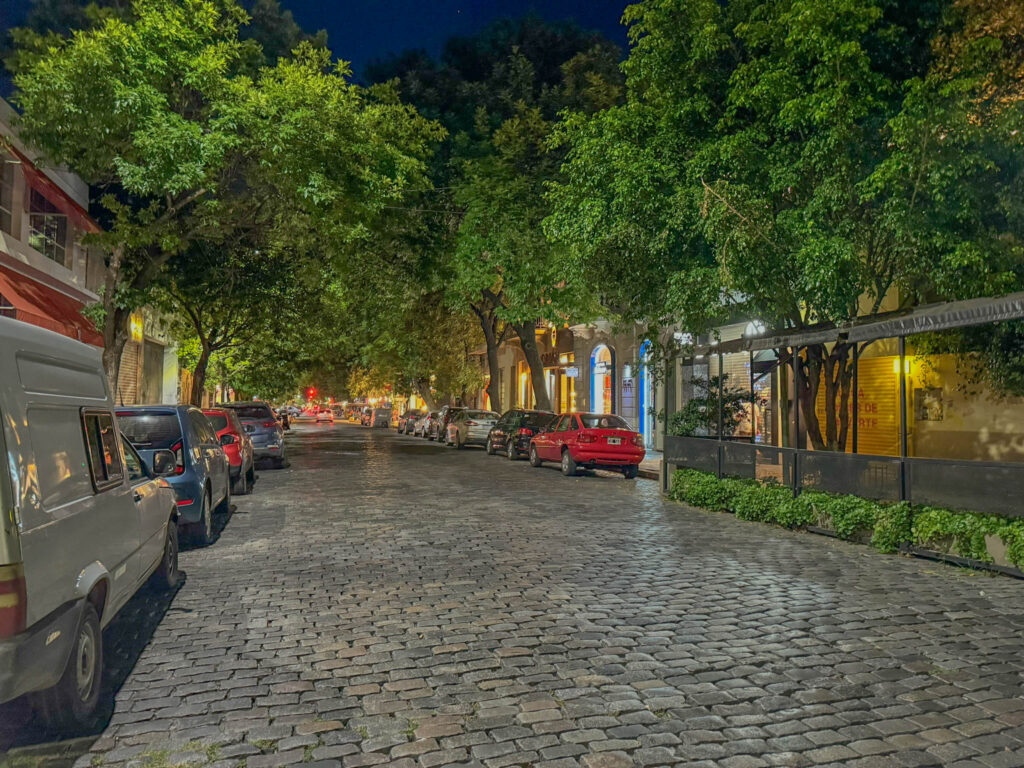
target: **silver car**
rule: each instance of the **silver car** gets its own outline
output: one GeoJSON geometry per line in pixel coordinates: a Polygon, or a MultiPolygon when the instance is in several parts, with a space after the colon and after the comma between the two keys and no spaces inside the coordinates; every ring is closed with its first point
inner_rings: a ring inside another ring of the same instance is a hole
{"type": "Polygon", "coordinates": [[[446,444],[459,449],[467,445],[474,445],[485,446],[491,429],[500,417],[497,412],[482,410],[460,410],[447,425],[446,444]]]}
{"type": "Polygon", "coordinates": [[[275,468],[283,468],[286,461],[284,435],[282,428],[268,404],[256,401],[248,402],[239,401],[220,404],[218,408],[231,408],[235,411],[252,441],[256,460],[269,459],[275,468]]]}
{"type": "Polygon", "coordinates": [[[178,511],[174,492],[162,476],[175,474],[176,459],[172,450],[154,450],[147,464],[121,434],[99,349],[12,319],[0,318],[0,410],[5,415],[0,433],[0,450],[7,460],[0,472],[0,663],[0,704],[29,693],[39,720],[60,731],[90,725],[99,702],[103,664],[103,629],[148,578],[165,590],[178,583],[178,511]]]}

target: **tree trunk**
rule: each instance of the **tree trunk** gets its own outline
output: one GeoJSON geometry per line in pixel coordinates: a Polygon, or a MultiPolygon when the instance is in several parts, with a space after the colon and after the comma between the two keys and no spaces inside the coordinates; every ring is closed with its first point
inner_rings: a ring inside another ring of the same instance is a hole
{"type": "Polygon", "coordinates": [[[831,351],[827,350],[824,344],[811,345],[805,348],[806,359],[795,357],[794,364],[802,421],[805,426],[810,446],[813,450],[845,451],[850,419],[849,409],[853,373],[852,368],[851,347],[844,343],[836,343],[831,351]],[[824,436],[816,408],[818,393],[824,383],[824,436]]]}
{"type": "Polygon", "coordinates": [[[820,387],[822,362],[821,357],[822,345],[812,345],[805,348],[805,358],[794,354],[795,388],[801,412],[801,422],[805,429],[811,448],[815,450],[826,450],[825,442],[822,436],[820,423],[815,409],[818,391],[820,387]]]}
{"type": "Polygon", "coordinates": [[[210,345],[203,343],[202,350],[193,372],[192,389],[190,396],[190,404],[197,407],[201,407],[205,388],[205,383],[207,375],[207,369],[211,353],[210,345]]]}
{"type": "Polygon", "coordinates": [[[486,389],[489,399],[491,410],[501,413],[500,374],[500,368],[498,358],[499,342],[497,338],[496,328],[493,319],[486,321],[481,317],[481,324],[485,337],[489,378],[486,389]]]}
{"type": "Polygon", "coordinates": [[[415,384],[418,394],[427,406],[428,411],[433,411],[437,410],[436,402],[430,390],[429,381],[417,380],[415,384]]]}
{"type": "Polygon", "coordinates": [[[103,338],[104,346],[102,354],[102,363],[116,402],[124,404],[118,389],[118,380],[122,356],[130,334],[128,325],[130,314],[127,310],[108,307],[103,328],[103,338]]]}
{"type": "Polygon", "coordinates": [[[546,389],[544,368],[536,342],[534,326],[530,324],[513,324],[513,328],[519,337],[523,351],[530,369],[532,383],[535,400],[535,407],[540,410],[551,411],[550,399],[546,389]]]}

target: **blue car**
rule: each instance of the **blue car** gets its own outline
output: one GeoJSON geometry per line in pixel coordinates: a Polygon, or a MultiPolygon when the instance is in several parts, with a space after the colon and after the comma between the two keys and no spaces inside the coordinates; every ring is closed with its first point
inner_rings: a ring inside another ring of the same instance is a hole
{"type": "Polygon", "coordinates": [[[197,544],[205,546],[213,541],[212,511],[227,513],[230,506],[230,484],[229,463],[216,432],[206,416],[196,407],[181,405],[123,407],[117,410],[121,432],[136,449],[147,465],[151,465],[153,454],[159,450],[169,450],[174,454],[176,461],[175,473],[165,477],[175,491],[179,524],[186,525],[197,544]]]}

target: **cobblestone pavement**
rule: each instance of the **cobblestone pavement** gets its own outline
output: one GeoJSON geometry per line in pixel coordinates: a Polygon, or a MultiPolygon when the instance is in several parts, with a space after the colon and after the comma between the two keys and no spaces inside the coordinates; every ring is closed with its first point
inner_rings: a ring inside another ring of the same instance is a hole
{"type": "MultiPolygon", "coordinates": [[[[322,765],[434,768],[448,764],[607,768],[674,764],[734,768],[810,764],[1006,766],[1024,765],[1024,583],[921,561],[877,554],[868,548],[699,512],[662,500],[655,482],[602,474],[572,479],[472,450],[454,451],[414,438],[342,424],[300,427],[289,436],[292,464],[286,471],[263,471],[253,496],[236,499],[236,510],[212,548],[182,553],[187,580],[173,599],[139,594],[107,633],[110,689],[117,692],[112,716],[102,733],[84,741],[35,748],[41,754],[69,754],[81,766],[241,766],[263,768],[309,761],[322,765]]],[[[7,759],[31,762],[33,728],[10,706],[0,712],[18,746],[7,759]]]]}

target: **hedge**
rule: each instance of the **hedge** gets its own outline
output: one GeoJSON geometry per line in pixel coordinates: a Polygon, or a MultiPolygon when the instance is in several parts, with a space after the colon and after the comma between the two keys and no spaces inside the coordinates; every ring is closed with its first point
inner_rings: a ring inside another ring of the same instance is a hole
{"type": "Polygon", "coordinates": [[[860,533],[870,532],[872,545],[883,553],[896,552],[904,542],[933,549],[955,550],[958,555],[984,562],[991,562],[984,537],[997,536],[1006,544],[1008,561],[1024,570],[1024,520],[1011,520],[993,516],[928,507],[911,508],[907,502],[885,503],[850,495],[836,495],[808,490],[795,497],[789,488],[775,483],[719,477],[699,470],[683,469],[673,472],[669,498],[710,510],[731,512],[741,519],[775,524],[788,528],[827,527],[842,539],[849,539],[860,533]]]}

